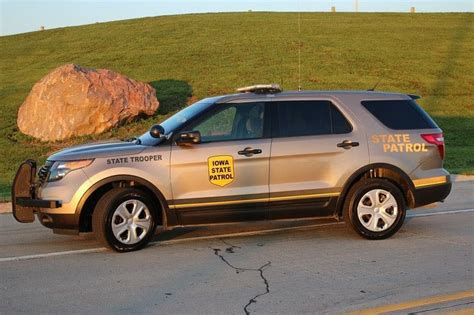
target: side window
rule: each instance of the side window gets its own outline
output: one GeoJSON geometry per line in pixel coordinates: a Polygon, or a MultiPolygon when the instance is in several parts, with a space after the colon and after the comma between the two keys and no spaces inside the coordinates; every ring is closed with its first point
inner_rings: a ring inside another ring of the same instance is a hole
{"type": "Polygon", "coordinates": [[[229,104],[218,105],[220,108],[201,120],[187,127],[186,130],[195,130],[200,132],[202,142],[209,142],[231,140],[237,140],[261,138],[263,135],[264,111],[264,103],[243,103],[241,104],[229,104]]]}
{"type": "Polygon", "coordinates": [[[335,106],[331,104],[331,114],[332,128],[333,134],[342,134],[349,133],[353,130],[351,125],[343,115],[335,106]]]}
{"type": "Polygon", "coordinates": [[[222,140],[231,139],[232,135],[233,123],[235,119],[236,109],[235,107],[228,107],[223,110],[219,111],[192,129],[193,130],[199,130],[203,141],[222,140]]]}
{"type": "Polygon", "coordinates": [[[278,103],[278,129],[276,134],[281,137],[286,137],[329,134],[338,133],[347,133],[351,132],[352,128],[350,124],[333,104],[329,101],[288,101],[278,103]]]}

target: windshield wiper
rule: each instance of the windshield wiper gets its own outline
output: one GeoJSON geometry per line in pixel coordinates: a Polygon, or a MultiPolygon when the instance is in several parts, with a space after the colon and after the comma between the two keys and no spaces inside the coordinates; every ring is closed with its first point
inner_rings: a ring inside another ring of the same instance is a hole
{"type": "Polygon", "coordinates": [[[132,137],[123,141],[128,142],[134,142],[135,140],[135,144],[139,145],[140,143],[141,145],[141,139],[137,137],[132,137]]]}

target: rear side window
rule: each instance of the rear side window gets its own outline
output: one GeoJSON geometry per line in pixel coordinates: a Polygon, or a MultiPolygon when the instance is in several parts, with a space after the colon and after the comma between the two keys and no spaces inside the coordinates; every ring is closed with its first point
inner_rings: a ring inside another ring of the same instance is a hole
{"type": "Polygon", "coordinates": [[[333,134],[342,134],[349,133],[352,131],[352,127],[345,117],[343,115],[333,104],[330,105],[331,109],[332,131],[333,134]]]}
{"type": "Polygon", "coordinates": [[[286,102],[279,102],[278,107],[278,123],[275,132],[276,136],[283,137],[318,135],[341,133],[347,133],[351,132],[352,128],[348,121],[336,107],[329,101],[288,101],[286,102]]]}
{"type": "Polygon", "coordinates": [[[414,100],[376,100],[372,101],[362,101],[361,104],[374,116],[387,127],[397,130],[410,129],[428,129],[439,128],[436,124],[420,106],[414,100]]]}

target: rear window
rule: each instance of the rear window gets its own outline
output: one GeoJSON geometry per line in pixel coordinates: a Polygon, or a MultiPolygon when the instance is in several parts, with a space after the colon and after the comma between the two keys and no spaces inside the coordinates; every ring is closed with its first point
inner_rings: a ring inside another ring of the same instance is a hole
{"type": "Polygon", "coordinates": [[[410,129],[428,129],[439,128],[436,124],[420,106],[414,100],[376,100],[372,101],[362,101],[361,104],[374,116],[387,127],[397,130],[410,129]]]}

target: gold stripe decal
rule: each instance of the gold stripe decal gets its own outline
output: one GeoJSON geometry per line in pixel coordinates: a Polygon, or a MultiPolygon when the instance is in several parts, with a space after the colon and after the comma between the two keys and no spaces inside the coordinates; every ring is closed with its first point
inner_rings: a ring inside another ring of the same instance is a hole
{"type": "Polygon", "coordinates": [[[302,199],[319,198],[328,197],[339,196],[340,194],[339,192],[336,192],[332,193],[322,193],[318,194],[300,195],[287,196],[277,197],[270,197],[270,201],[275,201],[294,200],[302,199]]]}
{"type": "Polygon", "coordinates": [[[260,198],[258,199],[248,199],[236,200],[228,201],[208,202],[197,203],[181,204],[175,205],[175,208],[180,209],[178,208],[198,207],[212,206],[225,205],[229,205],[246,203],[251,202],[266,202],[268,198],[260,198]]]}
{"type": "Polygon", "coordinates": [[[291,200],[307,199],[314,198],[320,198],[338,196],[341,194],[338,191],[333,193],[326,193],[303,195],[299,195],[276,197],[270,197],[270,199],[266,198],[251,199],[233,200],[229,201],[207,202],[197,203],[181,204],[175,205],[176,209],[184,208],[197,207],[216,206],[221,205],[230,205],[248,203],[254,203],[278,201],[291,200]]]}
{"type": "Polygon", "coordinates": [[[426,178],[413,180],[413,185],[414,183],[415,188],[420,188],[430,186],[438,185],[447,183],[447,176],[440,176],[436,177],[426,178]]]}

